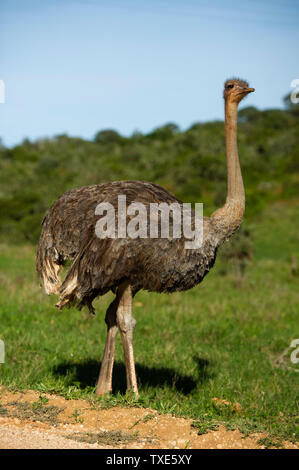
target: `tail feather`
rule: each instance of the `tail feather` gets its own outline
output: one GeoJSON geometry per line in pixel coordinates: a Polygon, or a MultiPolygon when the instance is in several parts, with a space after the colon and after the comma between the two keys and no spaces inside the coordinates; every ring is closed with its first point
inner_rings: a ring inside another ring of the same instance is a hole
{"type": "Polygon", "coordinates": [[[82,259],[88,250],[89,244],[87,244],[83,244],[83,246],[73,261],[65,278],[59,289],[59,301],[56,305],[60,310],[66,307],[74,306],[80,310],[83,306],[87,306],[89,310],[93,315],[95,312],[92,302],[99,292],[99,291],[92,288],[90,278],[86,274],[85,270],[82,269],[82,259]]]}
{"type": "Polygon", "coordinates": [[[77,267],[76,262],[70,269],[70,270],[64,281],[60,287],[59,292],[59,301],[55,306],[61,310],[66,307],[68,308],[74,306],[80,310],[83,306],[87,306],[89,310],[92,314],[95,314],[95,310],[92,304],[92,301],[95,295],[91,296],[92,297],[82,295],[79,284],[78,279],[78,274],[77,267]]]}
{"type": "Polygon", "coordinates": [[[58,275],[61,268],[61,263],[59,259],[59,255],[55,247],[47,248],[41,243],[38,248],[37,256],[36,261],[36,269],[44,287],[45,291],[48,295],[52,294],[56,294],[59,292],[61,281],[58,275]]]}
{"type": "Polygon", "coordinates": [[[56,305],[60,310],[66,306],[74,305],[79,306],[81,298],[78,288],[78,277],[76,272],[72,272],[71,268],[64,281],[61,285],[59,289],[59,301],[56,305]]]}

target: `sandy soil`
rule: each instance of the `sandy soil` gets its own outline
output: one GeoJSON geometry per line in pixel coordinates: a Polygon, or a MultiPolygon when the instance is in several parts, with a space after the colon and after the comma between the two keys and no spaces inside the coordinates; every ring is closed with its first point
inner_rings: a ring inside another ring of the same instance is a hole
{"type": "MultiPolygon", "coordinates": [[[[42,394],[41,399],[39,392],[31,391],[23,393],[13,393],[0,389],[1,404],[0,409],[0,449],[89,449],[115,449],[119,448],[128,449],[225,449],[251,449],[262,448],[257,442],[261,435],[253,435],[244,439],[239,431],[228,431],[220,426],[217,430],[198,436],[196,429],[191,427],[191,420],[174,417],[170,415],[159,415],[155,410],[140,408],[124,408],[116,407],[108,409],[98,409],[85,400],[66,400],[60,396],[42,394]]],[[[294,444],[286,442],[282,445],[286,448],[299,448],[294,444]]]]}

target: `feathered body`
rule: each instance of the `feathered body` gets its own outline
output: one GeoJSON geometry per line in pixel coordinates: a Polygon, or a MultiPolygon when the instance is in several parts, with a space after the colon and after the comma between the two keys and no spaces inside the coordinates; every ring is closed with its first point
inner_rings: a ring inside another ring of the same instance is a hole
{"type": "MultiPolygon", "coordinates": [[[[140,289],[168,293],[190,289],[200,283],[214,263],[217,249],[217,238],[209,218],[203,218],[203,245],[198,249],[186,249],[184,245],[186,241],[185,237],[179,238],[111,238],[99,239],[95,232],[96,223],[99,218],[95,213],[96,206],[102,202],[108,202],[115,207],[117,216],[118,198],[120,194],[126,196],[127,206],[134,202],[140,202],[149,210],[150,203],[178,203],[181,207],[183,203],[163,188],[155,184],[141,181],[120,181],[105,184],[89,186],[69,191],[58,198],[46,215],[43,221],[43,227],[38,249],[37,262],[37,271],[44,279],[50,293],[59,291],[61,296],[60,307],[71,304],[84,305],[91,307],[91,303],[94,298],[116,288],[125,280],[129,281],[134,295],[140,289]],[[68,259],[74,260],[64,282],[61,286],[58,276],[59,267],[68,259]]],[[[173,217],[170,211],[169,226],[172,235],[173,217]]],[[[194,230],[194,211],[192,211],[192,226],[194,230]]]]}

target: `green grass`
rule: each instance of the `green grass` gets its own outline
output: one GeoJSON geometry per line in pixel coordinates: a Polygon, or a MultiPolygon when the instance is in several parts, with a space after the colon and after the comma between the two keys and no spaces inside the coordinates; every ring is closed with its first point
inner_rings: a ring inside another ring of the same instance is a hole
{"type": "Polygon", "coordinates": [[[268,437],[265,442],[275,445],[285,438],[294,442],[298,439],[298,380],[298,364],[292,364],[288,353],[278,365],[276,360],[295,338],[299,338],[298,317],[298,277],[292,267],[298,254],[298,206],[289,204],[277,204],[268,208],[250,228],[254,252],[253,258],[242,277],[219,256],[213,269],[201,285],[190,291],[169,296],[142,292],[135,299],[134,315],[137,320],[134,339],[136,366],[141,397],[138,402],[125,391],[125,373],[120,337],[117,346],[112,395],[103,399],[95,399],[94,388],[104,348],[106,329],[104,321],[105,310],[112,297],[111,293],[95,302],[97,317],[71,309],[60,312],[54,307],[55,297],[47,297],[39,287],[34,268],[34,249],[30,246],[1,246],[0,259],[0,337],[5,343],[6,363],[0,365],[0,384],[19,390],[32,389],[63,395],[68,398],[86,398],[92,400],[95,406],[134,405],[150,407],[161,412],[192,418],[200,433],[213,429],[220,422],[230,429],[240,429],[242,433],[265,432],[268,437]]]}

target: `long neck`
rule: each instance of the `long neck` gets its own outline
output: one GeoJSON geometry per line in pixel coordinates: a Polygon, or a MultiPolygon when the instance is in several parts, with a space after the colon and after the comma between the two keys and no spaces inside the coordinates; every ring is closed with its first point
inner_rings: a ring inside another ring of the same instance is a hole
{"type": "Polygon", "coordinates": [[[237,103],[225,101],[225,122],[226,144],[227,176],[227,198],[224,206],[214,212],[211,217],[211,221],[218,241],[218,245],[222,244],[228,238],[238,229],[242,221],[245,209],[245,195],[243,181],[239,161],[237,141],[237,103]]]}

